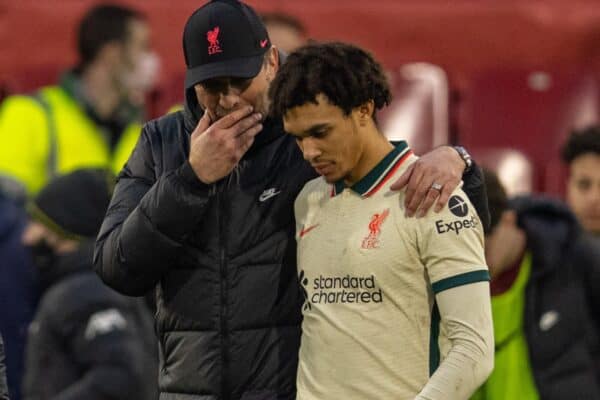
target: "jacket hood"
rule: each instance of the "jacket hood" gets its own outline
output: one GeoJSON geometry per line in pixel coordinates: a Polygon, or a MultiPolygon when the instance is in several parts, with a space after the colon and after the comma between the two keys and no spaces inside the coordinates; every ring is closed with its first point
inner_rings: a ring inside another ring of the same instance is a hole
{"type": "Polygon", "coordinates": [[[545,266],[540,270],[535,270],[533,274],[541,274],[547,271],[558,267],[562,262],[569,246],[581,235],[582,231],[574,215],[565,204],[557,200],[546,197],[519,196],[510,201],[511,206],[517,213],[519,226],[526,232],[528,247],[534,256],[534,263],[539,266],[545,266]]]}

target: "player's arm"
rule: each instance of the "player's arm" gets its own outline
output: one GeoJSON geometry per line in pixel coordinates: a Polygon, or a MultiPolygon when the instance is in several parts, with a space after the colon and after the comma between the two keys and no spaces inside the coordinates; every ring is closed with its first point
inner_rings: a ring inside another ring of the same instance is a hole
{"type": "Polygon", "coordinates": [[[494,345],[489,286],[489,274],[484,255],[484,239],[482,225],[473,207],[462,190],[458,189],[452,193],[447,206],[439,213],[428,213],[425,218],[407,220],[414,223],[417,228],[416,244],[422,261],[426,269],[441,319],[441,331],[450,342],[450,350],[416,399],[422,400],[466,400],[482,384],[493,368],[494,345]]]}
{"type": "Polygon", "coordinates": [[[451,343],[449,352],[425,386],[416,398],[418,400],[467,400],[490,374],[493,368],[494,360],[494,350],[493,327],[491,313],[489,283],[485,281],[453,287],[436,294],[436,301],[439,309],[441,320],[447,336],[451,343]]]}

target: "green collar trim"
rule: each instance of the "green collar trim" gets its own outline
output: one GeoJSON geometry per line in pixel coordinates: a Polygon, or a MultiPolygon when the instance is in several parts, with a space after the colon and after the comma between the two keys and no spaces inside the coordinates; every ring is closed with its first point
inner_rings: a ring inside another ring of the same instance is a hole
{"type": "MultiPolygon", "coordinates": [[[[367,175],[350,187],[351,190],[366,198],[376,192],[387,179],[402,163],[409,154],[413,154],[405,141],[399,141],[394,149],[389,152],[367,175]]],[[[333,196],[340,194],[346,187],[343,179],[334,183],[332,192],[333,196]]]]}

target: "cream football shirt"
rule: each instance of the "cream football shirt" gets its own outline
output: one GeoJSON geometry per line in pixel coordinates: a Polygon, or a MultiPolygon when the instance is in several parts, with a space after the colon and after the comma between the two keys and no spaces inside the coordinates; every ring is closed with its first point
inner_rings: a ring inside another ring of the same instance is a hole
{"type": "Polygon", "coordinates": [[[425,385],[449,347],[436,305],[435,294],[460,285],[489,280],[483,249],[483,229],[475,210],[462,190],[456,188],[444,210],[439,213],[430,212],[422,219],[404,217],[404,191],[392,192],[389,187],[416,158],[404,141],[399,143],[369,174],[350,188],[344,187],[343,182],[328,184],[320,177],[307,183],[297,198],[295,205],[298,251],[298,272],[305,298],[297,384],[298,400],[357,399],[413,399],[425,385]]]}

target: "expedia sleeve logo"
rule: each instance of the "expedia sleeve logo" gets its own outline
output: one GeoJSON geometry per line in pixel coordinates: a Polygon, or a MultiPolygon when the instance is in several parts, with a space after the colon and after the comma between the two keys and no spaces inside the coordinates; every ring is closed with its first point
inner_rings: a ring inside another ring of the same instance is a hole
{"type": "Polygon", "coordinates": [[[449,210],[455,215],[459,217],[463,217],[467,215],[468,211],[468,205],[459,195],[455,195],[449,198],[448,206],[449,210]]]}
{"type": "MultiPolygon", "coordinates": [[[[478,227],[479,221],[475,215],[472,215],[468,218],[460,219],[448,222],[442,219],[436,221],[435,224],[437,233],[442,234],[450,232],[454,232],[457,236],[463,229],[470,229],[478,227]]],[[[466,217],[468,215],[469,209],[467,202],[461,197],[456,194],[449,199],[448,206],[449,211],[454,215],[460,218],[466,217]]]]}

